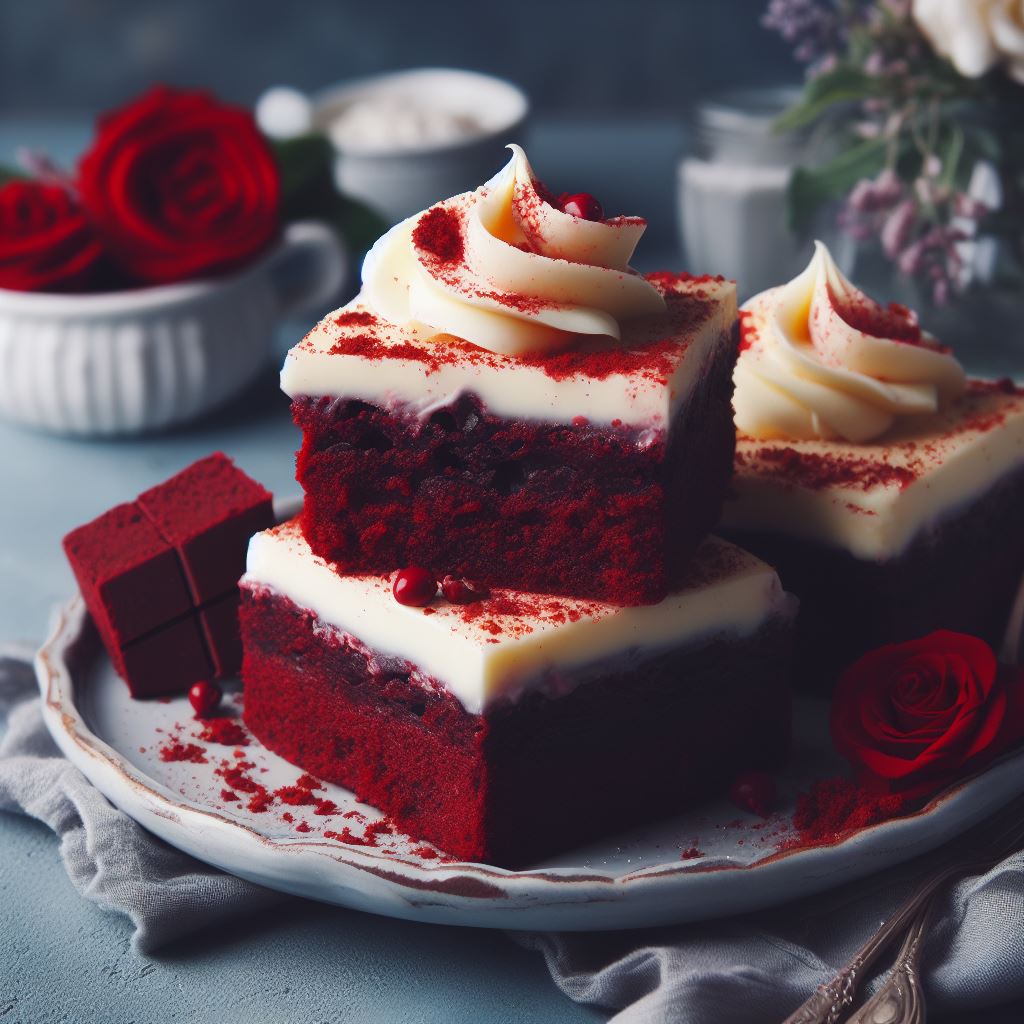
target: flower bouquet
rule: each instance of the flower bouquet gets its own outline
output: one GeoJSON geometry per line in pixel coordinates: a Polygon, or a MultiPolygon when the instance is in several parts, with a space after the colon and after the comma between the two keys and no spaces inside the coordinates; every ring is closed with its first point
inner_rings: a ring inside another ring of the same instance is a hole
{"type": "Polygon", "coordinates": [[[840,227],[904,278],[914,281],[936,305],[944,304],[974,284],[1008,283],[1019,289],[1024,252],[1024,4],[1010,0],[771,0],[762,22],[793,45],[796,57],[808,67],[802,99],[780,119],[780,130],[815,129],[835,136],[834,156],[821,165],[800,168],[793,174],[789,194],[792,227],[805,230],[821,207],[838,200],[840,227]]]}

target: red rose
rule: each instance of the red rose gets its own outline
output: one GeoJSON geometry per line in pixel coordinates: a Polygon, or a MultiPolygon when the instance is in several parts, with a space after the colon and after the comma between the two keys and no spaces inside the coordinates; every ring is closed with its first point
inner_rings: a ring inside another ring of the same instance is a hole
{"type": "Polygon", "coordinates": [[[844,672],[834,695],[831,714],[831,732],[836,747],[863,775],[880,782],[892,791],[924,793],[986,763],[1024,734],[1022,671],[999,665],[990,645],[975,637],[948,631],[938,631],[917,640],[885,646],[866,654],[844,672]]]}
{"type": "Polygon", "coordinates": [[[84,289],[95,275],[103,256],[103,248],[83,210],[68,191],[59,185],[30,181],[14,180],[0,187],[0,287],[22,291],[68,291],[84,289]]]}
{"type": "Polygon", "coordinates": [[[208,94],[157,87],[133,103],[100,119],[97,140],[79,164],[79,186],[84,203],[123,270],[149,283],[170,282],[231,269],[253,259],[276,237],[279,221],[280,178],[274,155],[248,111],[220,103],[208,94]]]}

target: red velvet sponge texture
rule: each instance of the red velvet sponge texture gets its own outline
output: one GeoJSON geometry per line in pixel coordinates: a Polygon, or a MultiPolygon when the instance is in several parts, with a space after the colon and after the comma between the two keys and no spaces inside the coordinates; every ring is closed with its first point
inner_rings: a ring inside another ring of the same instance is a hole
{"type": "Polygon", "coordinates": [[[252,534],[273,524],[272,496],[219,452],[199,461],[129,503],[119,505],[66,535],[63,545],[87,607],[113,663],[135,698],[184,691],[198,679],[237,674],[241,663],[237,583],[244,570],[248,539],[252,534]]]}

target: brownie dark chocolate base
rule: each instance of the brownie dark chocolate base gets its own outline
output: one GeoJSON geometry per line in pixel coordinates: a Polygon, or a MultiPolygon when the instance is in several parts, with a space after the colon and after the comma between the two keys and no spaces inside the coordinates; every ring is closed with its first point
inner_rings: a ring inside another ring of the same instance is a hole
{"type": "Polygon", "coordinates": [[[728,784],[740,770],[781,767],[788,755],[790,730],[789,667],[792,624],[781,617],[747,638],[724,635],[638,661],[606,665],[565,696],[550,698],[535,690],[515,703],[501,703],[482,715],[470,714],[446,689],[412,680],[408,663],[376,657],[342,634],[319,628],[314,614],[269,591],[244,591],[241,612],[244,648],[245,722],[265,746],[317,777],[344,785],[391,816],[400,828],[458,858],[514,867],[636,824],[663,817],[728,784]]]}
{"type": "Polygon", "coordinates": [[[721,533],[775,567],[786,590],[800,598],[794,679],[801,688],[820,691],[831,687],[840,672],[865,652],[883,644],[916,638],[937,629],[948,629],[982,637],[998,651],[1013,600],[1024,573],[1024,470],[1018,470],[966,505],[921,531],[902,554],[886,560],[865,560],[826,545],[760,532],[725,530],[721,533]]]}
{"type": "Polygon", "coordinates": [[[302,527],[313,551],[346,572],[387,572],[411,563],[428,566],[437,573],[465,576],[488,585],[598,599],[621,605],[656,603],[679,581],[690,556],[717,520],[730,478],[735,441],[730,400],[736,345],[725,338],[666,436],[647,444],[636,430],[587,424],[555,424],[502,419],[489,413],[475,396],[466,395],[424,420],[341,398],[297,398],[292,405],[294,421],[303,429],[303,446],[297,457],[297,478],[306,493],[302,527]]]}

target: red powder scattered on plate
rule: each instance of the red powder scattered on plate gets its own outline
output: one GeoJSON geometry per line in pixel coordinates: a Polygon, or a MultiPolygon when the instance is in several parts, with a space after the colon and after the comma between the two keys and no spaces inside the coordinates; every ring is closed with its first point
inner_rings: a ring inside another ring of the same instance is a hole
{"type": "Polygon", "coordinates": [[[906,797],[896,794],[876,792],[842,777],[818,780],[805,792],[799,794],[792,821],[795,833],[781,843],[779,849],[833,845],[852,834],[869,826],[901,816],[908,810],[909,802],[906,797]]]}
{"type": "Polygon", "coordinates": [[[243,726],[237,720],[229,718],[214,718],[202,720],[203,730],[198,734],[198,738],[206,742],[230,746],[243,747],[248,745],[250,741],[250,736],[243,726]]]}
{"type": "Polygon", "coordinates": [[[200,764],[207,763],[204,748],[194,743],[183,743],[177,740],[170,740],[158,749],[160,759],[165,762],[188,762],[200,764]]]}

